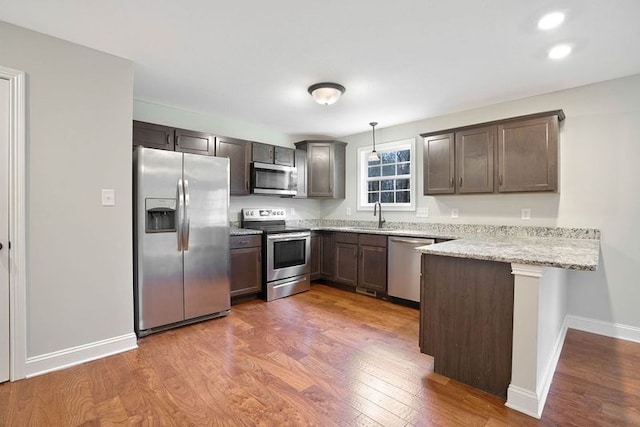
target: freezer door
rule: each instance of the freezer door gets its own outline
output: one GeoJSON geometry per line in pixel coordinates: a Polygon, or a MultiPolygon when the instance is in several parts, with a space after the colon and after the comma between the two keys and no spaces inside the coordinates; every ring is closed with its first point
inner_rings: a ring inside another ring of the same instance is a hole
{"type": "Polygon", "coordinates": [[[182,252],[178,248],[181,213],[178,186],[182,178],[182,153],[137,147],[134,155],[135,213],[134,219],[135,233],[135,276],[134,289],[136,330],[140,331],[184,320],[182,252]],[[157,210],[159,207],[166,210],[177,209],[173,226],[159,226],[148,222],[156,219],[146,210],[157,210]]]}
{"type": "Polygon", "coordinates": [[[184,169],[185,205],[184,220],[185,226],[183,239],[184,257],[184,302],[185,320],[223,311],[230,309],[229,258],[229,220],[228,216],[229,196],[229,159],[203,156],[184,153],[184,169]]]}

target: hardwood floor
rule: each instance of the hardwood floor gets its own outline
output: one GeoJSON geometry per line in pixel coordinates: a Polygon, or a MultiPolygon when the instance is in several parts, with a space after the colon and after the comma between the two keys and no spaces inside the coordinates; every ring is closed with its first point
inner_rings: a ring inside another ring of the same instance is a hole
{"type": "Polygon", "coordinates": [[[576,331],[569,332],[543,417],[540,421],[506,408],[503,400],[432,373],[433,359],[418,350],[418,311],[323,285],[314,285],[311,291],[269,303],[250,301],[234,306],[229,316],[150,336],[139,340],[139,349],[34,378],[0,385],[0,425],[13,426],[126,425],[301,426],[307,425],[334,426],[419,426],[640,425],[640,368],[640,345],[576,331]]]}

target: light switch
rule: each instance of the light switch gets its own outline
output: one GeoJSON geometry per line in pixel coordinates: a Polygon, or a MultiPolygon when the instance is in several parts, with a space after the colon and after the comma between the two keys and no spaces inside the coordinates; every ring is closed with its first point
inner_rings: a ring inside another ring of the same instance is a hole
{"type": "Polygon", "coordinates": [[[113,189],[102,189],[102,194],[101,192],[102,200],[102,206],[115,206],[115,190],[113,189]]]}
{"type": "Polygon", "coordinates": [[[451,209],[451,218],[459,218],[459,212],[458,208],[455,208],[451,209]]]}
{"type": "Polygon", "coordinates": [[[531,218],[531,209],[529,208],[525,208],[521,209],[521,219],[524,220],[530,220],[531,218]]]}
{"type": "Polygon", "coordinates": [[[296,211],[294,207],[291,207],[290,210],[290,214],[291,216],[295,216],[296,215],[296,211]]]}
{"type": "Polygon", "coordinates": [[[352,212],[351,213],[351,208],[349,207],[348,206],[345,210],[346,217],[347,216],[351,216],[352,212]]]}
{"type": "Polygon", "coordinates": [[[416,215],[416,217],[420,217],[425,218],[429,216],[429,209],[427,208],[417,208],[416,215]]]}

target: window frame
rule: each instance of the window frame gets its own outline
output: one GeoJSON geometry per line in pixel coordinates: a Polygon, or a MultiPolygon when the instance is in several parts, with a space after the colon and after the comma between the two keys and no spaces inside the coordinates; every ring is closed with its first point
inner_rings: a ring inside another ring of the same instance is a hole
{"type": "MultiPolygon", "coordinates": [[[[412,138],[376,144],[376,150],[379,154],[384,152],[393,151],[397,151],[408,148],[410,150],[409,173],[409,191],[410,203],[381,203],[384,211],[415,211],[416,207],[416,176],[416,139],[412,138]]],[[[372,151],[372,146],[360,146],[357,151],[357,161],[358,165],[357,172],[357,211],[372,211],[374,207],[374,203],[368,203],[368,179],[367,175],[368,169],[368,162],[367,157],[372,151]]]]}

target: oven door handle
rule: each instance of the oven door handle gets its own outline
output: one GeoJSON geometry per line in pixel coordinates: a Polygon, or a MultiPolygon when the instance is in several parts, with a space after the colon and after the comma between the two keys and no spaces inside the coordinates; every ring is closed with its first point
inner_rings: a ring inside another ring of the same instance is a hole
{"type": "Polygon", "coordinates": [[[285,241],[298,240],[303,239],[310,238],[310,233],[306,232],[300,233],[290,233],[268,234],[266,239],[269,241],[279,240],[277,241],[285,241]]]}

